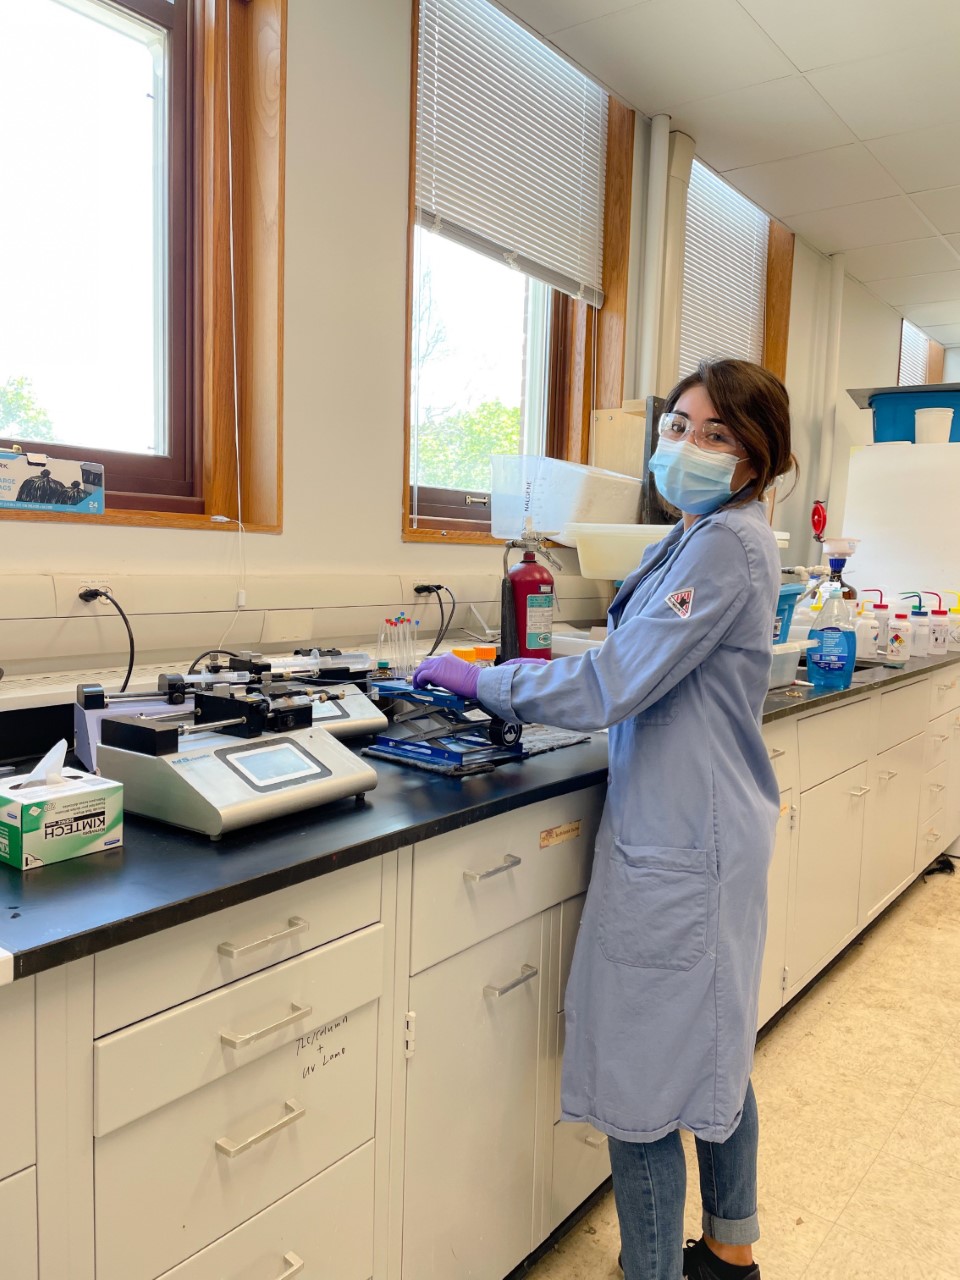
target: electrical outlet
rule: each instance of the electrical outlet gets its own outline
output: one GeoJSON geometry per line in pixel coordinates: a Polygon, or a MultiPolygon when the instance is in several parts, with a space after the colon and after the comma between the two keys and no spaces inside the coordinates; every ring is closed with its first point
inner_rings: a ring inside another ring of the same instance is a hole
{"type": "MultiPolygon", "coordinates": [[[[81,591],[92,589],[113,592],[108,579],[104,578],[95,578],[91,577],[82,579],[78,590],[81,591]]],[[[102,597],[98,597],[85,607],[97,607],[112,608],[108,601],[104,600],[102,597]]]]}

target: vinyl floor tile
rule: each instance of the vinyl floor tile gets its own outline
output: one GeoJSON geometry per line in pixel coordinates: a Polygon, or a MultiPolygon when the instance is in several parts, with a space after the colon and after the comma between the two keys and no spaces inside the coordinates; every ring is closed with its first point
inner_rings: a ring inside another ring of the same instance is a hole
{"type": "Polygon", "coordinates": [[[908,1249],[897,1251],[869,1236],[858,1235],[840,1226],[834,1226],[802,1275],[804,1280],[875,1280],[879,1277],[889,1277],[896,1280],[951,1280],[950,1273],[939,1270],[931,1271],[928,1266],[908,1249]]]}
{"type": "Polygon", "coordinates": [[[839,1226],[856,1234],[870,1238],[893,1253],[909,1254],[930,1271],[960,1272],[960,1182],[939,1170],[929,1170],[882,1152],[859,1183],[839,1217],[839,1226]]]}
{"type": "Polygon", "coordinates": [[[953,1104],[960,1098],[960,1034],[949,1040],[919,1085],[919,1093],[925,1097],[937,1099],[953,1104]]]}
{"type": "Polygon", "coordinates": [[[933,1171],[942,1170],[950,1171],[953,1177],[960,1179],[960,1096],[951,1103],[917,1094],[912,1100],[895,1124],[883,1147],[886,1154],[933,1171]]]}

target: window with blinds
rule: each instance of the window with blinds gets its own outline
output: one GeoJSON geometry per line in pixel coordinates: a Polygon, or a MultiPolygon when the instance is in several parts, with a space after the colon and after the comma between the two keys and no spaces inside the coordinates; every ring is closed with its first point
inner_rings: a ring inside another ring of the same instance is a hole
{"type": "Polygon", "coordinates": [[[694,370],[700,360],[721,355],[762,362],[769,225],[768,216],[699,161],[693,162],[687,205],[680,344],[679,374],[681,378],[694,370]]]}
{"type": "Polygon", "coordinates": [[[549,47],[486,0],[421,0],[418,51],[416,202],[418,220],[423,225],[556,288],[600,305],[607,109],[607,94],[549,47]]]}
{"type": "Polygon", "coordinates": [[[929,340],[926,334],[905,318],[902,322],[898,382],[899,386],[927,384],[928,379],[929,340]]]}
{"type": "Polygon", "coordinates": [[[487,0],[419,0],[413,253],[406,529],[482,533],[490,529],[491,456],[500,453],[544,453],[555,341],[551,329],[558,292],[600,306],[608,101],[605,91],[487,0]]]}

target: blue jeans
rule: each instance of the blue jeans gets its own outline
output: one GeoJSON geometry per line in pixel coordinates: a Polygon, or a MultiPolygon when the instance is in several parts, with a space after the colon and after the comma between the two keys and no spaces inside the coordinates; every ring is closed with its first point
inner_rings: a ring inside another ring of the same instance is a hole
{"type": "MultiPolygon", "coordinates": [[[[621,1232],[622,1260],[626,1280],[681,1280],[683,1225],[686,1184],[686,1166],[679,1132],[674,1131],[658,1141],[643,1143],[609,1139],[614,1191],[621,1232]]],[[[757,1182],[758,1114],[752,1083],[748,1085],[741,1120],[733,1134],[723,1143],[696,1141],[705,1234],[722,1243],[737,1245],[752,1243],[759,1238],[757,1211],[757,1182]]]]}

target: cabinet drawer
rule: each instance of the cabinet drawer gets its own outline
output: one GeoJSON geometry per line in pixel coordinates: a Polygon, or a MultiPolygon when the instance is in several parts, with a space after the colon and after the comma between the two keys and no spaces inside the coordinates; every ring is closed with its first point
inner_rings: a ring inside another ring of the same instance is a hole
{"type": "Polygon", "coordinates": [[[101,1136],[285,1046],[318,1039],[317,1033],[349,1011],[378,998],[383,982],[383,926],[379,924],[102,1039],[94,1045],[95,1136],[101,1136]]]}
{"type": "Polygon", "coordinates": [[[881,753],[922,732],[926,729],[929,718],[929,695],[928,680],[922,679],[915,683],[895,688],[879,695],[879,727],[874,751],[881,753]]]}
{"type": "Polygon", "coordinates": [[[35,1044],[34,979],[29,977],[0,988],[0,1080],[5,1082],[9,1102],[15,1098],[15,1104],[5,1106],[2,1130],[0,1134],[0,1179],[24,1169],[35,1162],[35,1044]]]}
{"type": "Polygon", "coordinates": [[[920,873],[936,859],[946,846],[945,813],[941,808],[919,825],[916,848],[915,872],[920,873]]]}
{"type": "Polygon", "coordinates": [[[919,815],[921,823],[927,821],[939,810],[945,806],[945,794],[947,790],[948,768],[948,761],[944,760],[941,764],[925,773],[922,782],[919,815]]]}
{"type": "Polygon", "coordinates": [[[952,713],[940,717],[928,726],[924,748],[924,771],[928,772],[946,761],[949,755],[954,738],[955,726],[954,721],[956,717],[952,713]]]}
{"type": "Polygon", "coordinates": [[[565,992],[571,969],[574,951],[586,895],[582,894],[561,904],[558,1012],[563,1012],[564,1006],[565,992]]]}
{"type": "Polygon", "coordinates": [[[934,672],[930,675],[929,707],[928,719],[932,719],[960,707],[960,666],[956,665],[934,672]]]}
{"type": "Polygon", "coordinates": [[[781,791],[797,785],[798,754],[797,739],[797,722],[795,717],[780,721],[763,726],[763,740],[777,777],[779,787],[781,791]]]}
{"type": "Polygon", "coordinates": [[[579,1206],[611,1173],[607,1137],[588,1124],[559,1122],[554,1128],[551,1211],[551,1229],[555,1228],[579,1206]]]}
{"type": "Polygon", "coordinates": [[[160,1280],[281,1280],[295,1276],[302,1280],[366,1280],[373,1274],[374,1145],[371,1141],[217,1242],[167,1273],[160,1280]],[[302,1260],[302,1270],[295,1269],[302,1260]]]}
{"type": "Polygon", "coordinates": [[[584,890],[587,884],[602,801],[601,789],[591,788],[525,807],[416,845],[414,853],[411,955],[411,975],[416,973],[584,890]]]}
{"type": "Polygon", "coordinates": [[[806,790],[865,761],[874,754],[875,706],[869,699],[855,703],[831,707],[818,714],[799,721],[797,725],[801,789],[806,790]]]}
{"type": "Polygon", "coordinates": [[[38,1280],[38,1230],[35,1168],[29,1168],[0,1182],[0,1239],[2,1243],[2,1262],[0,1272],[8,1280],[38,1280]]]}
{"type": "Polygon", "coordinates": [[[94,1168],[97,1280],[151,1280],[236,1228],[374,1137],[378,1003],[374,1002],[339,1019],[321,1039],[290,1044],[102,1138],[94,1139],[94,1168]]]}
{"type": "Polygon", "coordinates": [[[382,859],[375,858],[112,949],[95,956],[95,1036],[102,1035],[302,953],[380,920],[382,859]]]}

